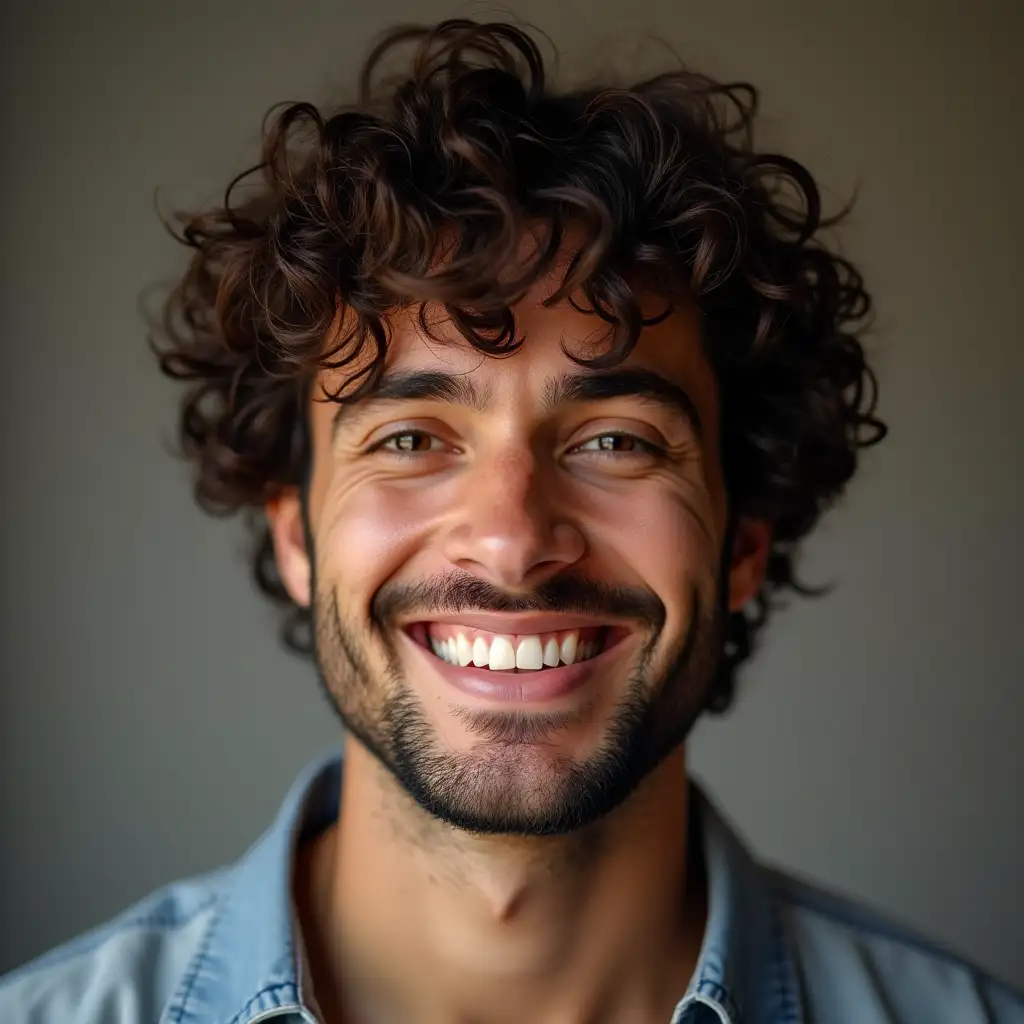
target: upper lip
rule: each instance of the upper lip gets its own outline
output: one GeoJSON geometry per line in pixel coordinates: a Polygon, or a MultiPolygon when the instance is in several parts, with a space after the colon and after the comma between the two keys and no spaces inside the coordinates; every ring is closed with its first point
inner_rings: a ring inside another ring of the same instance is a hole
{"type": "Polygon", "coordinates": [[[425,615],[413,621],[427,623],[440,623],[465,626],[469,628],[499,634],[535,634],[564,631],[586,627],[600,627],[612,625],[612,621],[591,616],[550,613],[467,613],[457,614],[425,615]]]}

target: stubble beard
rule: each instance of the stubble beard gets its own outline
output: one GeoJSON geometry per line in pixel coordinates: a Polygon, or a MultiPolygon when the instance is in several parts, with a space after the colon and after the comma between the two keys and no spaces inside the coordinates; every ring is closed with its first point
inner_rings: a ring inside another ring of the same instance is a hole
{"type": "Polygon", "coordinates": [[[424,812],[456,828],[484,835],[562,836],[592,825],[624,802],[649,774],[684,741],[703,709],[718,666],[725,616],[712,592],[709,598],[693,587],[688,628],[656,671],[652,663],[661,630],[652,630],[633,667],[630,680],[594,753],[582,760],[558,751],[557,732],[571,727],[579,713],[463,712],[458,715],[479,741],[468,751],[445,750],[415,691],[404,677],[391,632],[344,621],[334,589],[317,590],[315,603],[316,659],[323,691],[349,734],[371,753],[424,812]],[[369,638],[375,633],[386,654],[386,669],[374,671],[368,656],[369,638]]]}

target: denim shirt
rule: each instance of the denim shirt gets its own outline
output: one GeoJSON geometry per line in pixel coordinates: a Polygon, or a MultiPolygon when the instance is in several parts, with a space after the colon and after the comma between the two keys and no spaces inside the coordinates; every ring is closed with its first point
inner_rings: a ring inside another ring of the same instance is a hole
{"type": "MultiPolygon", "coordinates": [[[[293,786],[271,828],[236,865],[158,891],[112,921],[0,979],[0,1024],[315,1024],[317,1017],[304,967],[291,893],[292,867],[298,841],[323,829],[338,813],[341,763],[334,758],[309,767],[293,786]]],[[[972,966],[855,905],[757,864],[705,795],[693,785],[693,813],[701,834],[708,885],[708,920],[697,967],[668,1024],[1024,1024],[1024,998],[972,966]]]]}

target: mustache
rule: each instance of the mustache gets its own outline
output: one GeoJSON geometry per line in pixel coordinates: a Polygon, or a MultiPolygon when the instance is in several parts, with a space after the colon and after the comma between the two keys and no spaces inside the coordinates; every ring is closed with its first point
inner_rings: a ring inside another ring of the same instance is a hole
{"type": "Polygon", "coordinates": [[[657,631],[663,627],[666,616],[665,606],[658,596],[646,588],[614,585],[582,575],[559,575],[541,583],[528,594],[509,594],[486,581],[465,573],[455,571],[414,583],[390,581],[380,587],[371,601],[370,614],[372,621],[382,629],[399,618],[428,618],[433,614],[540,612],[587,615],[645,622],[657,631]]]}

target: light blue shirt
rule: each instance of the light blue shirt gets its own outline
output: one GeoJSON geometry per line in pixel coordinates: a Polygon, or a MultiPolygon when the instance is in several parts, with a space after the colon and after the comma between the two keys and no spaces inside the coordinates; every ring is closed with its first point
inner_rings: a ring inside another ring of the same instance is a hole
{"type": "MultiPolygon", "coordinates": [[[[312,1024],[316,1017],[298,946],[290,884],[297,841],[323,829],[338,814],[340,763],[334,759],[311,766],[296,782],[271,828],[237,864],[209,875],[170,885],[101,927],[0,979],[0,1024],[312,1024]]],[[[694,786],[693,811],[703,845],[708,883],[708,922],[699,961],[687,991],[681,997],[671,1024],[1024,1024],[1024,998],[972,966],[852,904],[758,865],[707,798],[694,786]]]]}

